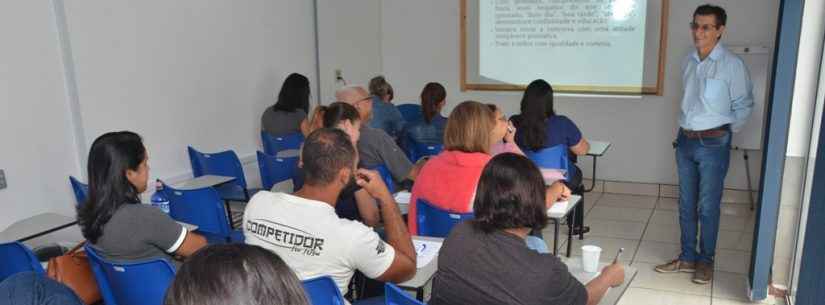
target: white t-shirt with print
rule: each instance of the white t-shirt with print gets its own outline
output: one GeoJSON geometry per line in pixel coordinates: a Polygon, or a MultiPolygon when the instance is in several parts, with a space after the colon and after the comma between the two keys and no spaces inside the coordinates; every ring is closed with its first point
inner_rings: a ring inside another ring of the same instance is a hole
{"type": "Polygon", "coordinates": [[[356,269],[372,279],[381,275],[390,267],[395,255],[393,247],[386,243],[370,228],[359,222],[338,218],[332,205],[319,201],[311,200],[288,194],[261,191],[252,197],[245,210],[243,224],[245,243],[263,247],[277,253],[297,275],[302,280],[322,276],[330,276],[336,283],[343,295],[347,293],[347,285],[356,269]]]}

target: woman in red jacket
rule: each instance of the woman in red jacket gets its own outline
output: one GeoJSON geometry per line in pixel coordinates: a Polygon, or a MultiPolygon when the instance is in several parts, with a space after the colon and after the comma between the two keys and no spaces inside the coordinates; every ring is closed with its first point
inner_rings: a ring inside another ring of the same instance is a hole
{"type": "MultiPolygon", "coordinates": [[[[426,162],[413,186],[408,215],[408,228],[411,234],[418,234],[416,218],[416,200],[421,198],[442,209],[458,213],[465,213],[473,211],[472,204],[479,178],[484,167],[491,158],[491,147],[506,135],[508,123],[505,119],[496,117],[487,105],[473,101],[465,101],[454,108],[448,119],[444,134],[444,151],[426,162]]],[[[555,183],[547,189],[546,201],[549,205],[569,195],[569,190],[561,183],[555,183]]]]}

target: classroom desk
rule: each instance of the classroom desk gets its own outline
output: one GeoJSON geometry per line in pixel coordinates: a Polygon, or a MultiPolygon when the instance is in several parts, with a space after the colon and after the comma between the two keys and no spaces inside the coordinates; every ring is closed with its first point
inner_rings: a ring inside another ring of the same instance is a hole
{"type": "MultiPolygon", "coordinates": [[[[415,276],[409,280],[398,284],[398,286],[406,290],[414,290],[416,293],[416,299],[423,302],[424,292],[424,287],[431,281],[434,274],[437,270],[437,266],[438,256],[436,255],[430,263],[416,270],[415,276]]],[[[443,238],[420,236],[412,236],[412,240],[419,240],[438,241],[443,242],[443,238]]]]}
{"type": "Polygon", "coordinates": [[[393,196],[398,206],[402,216],[408,214],[409,204],[410,197],[411,195],[409,191],[400,191],[393,194],[393,196]]]}
{"type": "Polygon", "coordinates": [[[612,143],[605,141],[598,141],[592,140],[594,141],[589,141],[590,147],[587,153],[587,156],[591,156],[593,159],[593,167],[591,185],[589,189],[586,188],[584,191],[589,192],[593,190],[595,186],[596,178],[596,169],[597,159],[603,155],[608,150],[612,143]]]}
{"type": "MultiPolygon", "coordinates": [[[[214,175],[204,175],[202,176],[196,177],[175,184],[175,187],[181,190],[191,190],[209,187],[215,187],[235,180],[235,177],[214,175]]],[[[230,228],[235,229],[235,228],[228,200],[224,200],[225,209],[230,228]]]]}
{"type": "MultiPolygon", "coordinates": [[[[548,208],[547,214],[550,219],[554,224],[554,233],[553,254],[557,256],[558,246],[558,240],[560,228],[560,223],[568,214],[573,213],[572,217],[575,217],[575,207],[582,202],[582,197],[578,195],[571,195],[568,201],[568,205],[565,211],[556,213],[552,212],[548,208]]],[[[572,223],[568,222],[568,227],[567,256],[569,257],[571,253],[572,237],[572,223]]]]}
{"type": "MultiPolygon", "coordinates": [[[[424,292],[424,288],[432,279],[438,268],[438,255],[430,263],[421,268],[417,269],[416,275],[411,279],[405,282],[399,283],[398,286],[406,290],[414,290],[416,293],[416,299],[423,302],[424,292]]],[[[618,287],[612,288],[608,291],[598,305],[616,305],[624,293],[630,285],[638,271],[633,267],[629,266],[625,266],[625,281],[618,287]]],[[[561,259],[568,267],[569,272],[581,282],[585,285],[596,275],[592,273],[587,273],[582,270],[580,257],[568,258],[562,257],[561,259]]],[[[421,240],[440,241],[444,242],[442,238],[418,236],[414,236],[411,238],[421,240]]],[[[600,269],[608,265],[607,263],[600,263],[600,269]]]]}
{"type": "Polygon", "coordinates": [[[203,188],[208,187],[212,187],[216,186],[233,181],[237,178],[236,177],[213,175],[204,175],[197,177],[177,183],[173,187],[183,190],[191,190],[203,188]]]}
{"type": "MultiPolygon", "coordinates": [[[[625,279],[621,286],[610,288],[598,304],[601,305],[613,305],[617,304],[635,277],[638,272],[636,268],[625,265],[625,279]]],[[[583,284],[587,284],[597,274],[584,272],[582,268],[580,256],[573,258],[562,258],[562,260],[568,267],[568,271],[583,284]]],[[[608,265],[608,263],[600,263],[599,269],[601,269],[608,265]]],[[[608,255],[612,255],[612,253],[608,253],[608,255]]],[[[602,253],[604,256],[606,253],[602,253]]]]}
{"type": "Polygon", "coordinates": [[[75,217],[71,217],[55,213],[42,213],[19,221],[13,224],[0,233],[0,242],[24,242],[73,226],[77,224],[75,217]]]}
{"type": "Polygon", "coordinates": [[[190,231],[190,232],[194,231],[198,229],[198,226],[196,225],[183,222],[179,221],[175,221],[180,224],[188,230],[186,231],[190,231]]]}
{"type": "MultiPolygon", "coordinates": [[[[565,211],[560,213],[552,213],[548,208],[548,216],[554,224],[554,231],[553,254],[558,255],[558,243],[560,228],[560,222],[571,213],[575,213],[575,209],[576,205],[580,204],[582,200],[581,196],[572,194],[568,201],[568,205],[565,211]]],[[[396,192],[395,198],[402,215],[408,214],[409,204],[409,197],[405,195],[400,196],[396,192]]],[[[573,234],[568,234],[567,255],[569,256],[571,252],[572,238],[573,234]]]]}

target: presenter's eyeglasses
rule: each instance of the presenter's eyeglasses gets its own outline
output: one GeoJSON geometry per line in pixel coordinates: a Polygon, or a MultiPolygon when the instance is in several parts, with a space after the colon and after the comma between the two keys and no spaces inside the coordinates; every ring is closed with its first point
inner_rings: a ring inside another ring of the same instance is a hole
{"type": "Polygon", "coordinates": [[[707,24],[703,24],[701,25],[694,22],[691,22],[689,26],[692,31],[696,31],[699,29],[701,29],[706,32],[712,30],[710,29],[716,30],[720,29],[718,25],[707,24]]]}

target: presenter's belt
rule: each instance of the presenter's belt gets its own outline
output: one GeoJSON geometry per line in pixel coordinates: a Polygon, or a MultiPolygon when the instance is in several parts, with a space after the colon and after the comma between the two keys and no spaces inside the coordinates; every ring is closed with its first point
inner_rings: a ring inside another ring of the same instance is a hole
{"type": "Polygon", "coordinates": [[[704,138],[713,138],[725,136],[730,130],[730,124],[726,124],[721,126],[705,130],[701,130],[697,131],[693,130],[681,129],[680,130],[686,137],[691,139],[704,138]]]}

